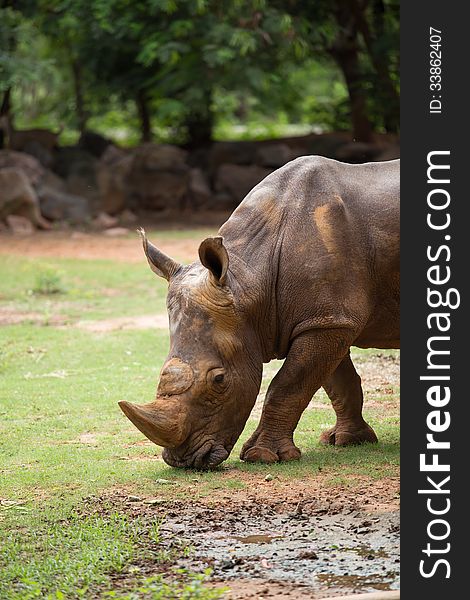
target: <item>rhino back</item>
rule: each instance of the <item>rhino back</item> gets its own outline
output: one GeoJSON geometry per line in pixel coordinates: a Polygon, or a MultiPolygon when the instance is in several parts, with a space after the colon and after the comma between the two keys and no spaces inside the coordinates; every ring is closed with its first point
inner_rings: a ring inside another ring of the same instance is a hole
{"type": "Polygon", "coordinates": [[[292,337],[302,330],[317,326],[356,326],[358,334],[357,345],[395,347],[397,340],[399,293],[399,161],[351,165],[320,157],[313,156],[296,159],[270,175],[251,191],[220,231],[230,254],[237,257],[257,275],[254,279],[261,288],[265,306],[275,315],[276,356],[284,356],[292,337]]]}

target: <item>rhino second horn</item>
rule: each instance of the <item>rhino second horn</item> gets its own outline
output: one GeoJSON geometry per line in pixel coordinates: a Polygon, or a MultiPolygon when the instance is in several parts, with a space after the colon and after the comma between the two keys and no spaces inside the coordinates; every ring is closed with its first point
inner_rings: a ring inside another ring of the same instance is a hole
{"type": "Polygon", "coordinates": [[[176,427],[173,419],[169,420],[159,408],[155,407],[154,403],[143,405],[132,404],[126,401],[121,401],[119,404],[120,408],[133,424],[151,441],[160,446],[168,448],[175,448],[182,444],[187,437],[186,424],[182,414],[178,420],[178,424],[176,427]]]}
{"type": "Polygon", "coordinates": [[[182,265],[173,260],[162,252],[148,240],[144,229],[142,228],[137,230],[141,238],[145,255],[146,255],[149,265],[153,272],[169,281],[177,272],[181,269],[182,265]]]}

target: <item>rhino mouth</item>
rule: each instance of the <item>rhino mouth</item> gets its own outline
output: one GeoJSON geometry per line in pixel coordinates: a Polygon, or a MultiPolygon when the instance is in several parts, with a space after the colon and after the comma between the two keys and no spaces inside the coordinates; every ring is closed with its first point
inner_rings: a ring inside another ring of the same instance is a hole
{"type": "Polygon", "coordinates": [[[178,448],[174,449],[164,448],[162,455],[165,462],[172,467],[202,470],[209,470],[214,468],[228,458],[230,451],[221,444],[216,444],[212,441],[208,441],[195,451],[183,453],[178,452],[178,448]]]}

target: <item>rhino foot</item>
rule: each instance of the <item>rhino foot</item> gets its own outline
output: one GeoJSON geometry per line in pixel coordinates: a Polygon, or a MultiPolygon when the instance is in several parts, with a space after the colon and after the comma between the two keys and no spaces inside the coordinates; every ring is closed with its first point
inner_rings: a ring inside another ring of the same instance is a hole
{"type": "Polygon", "coordinates": [[[336,426],[323,432],[320,437],[320,443],[339,446],[356,445],[366,442],[373,443],[379,442],[374,431],[365,421],[364,423],[360,428],[346,427],[339,428],[336,426]]]}
{"type": "Polygon", "coordinates": [[[250,438],[244,445],[240,454],[240,458],[246,462],[258,462],[268,464],[283,461],[299,460],[301,454],[300,450],[295,446],[291,440],[283,440],[276,443],[268,443],[259,438],[262,436],[256,435],[255,439],[250,438]]]}

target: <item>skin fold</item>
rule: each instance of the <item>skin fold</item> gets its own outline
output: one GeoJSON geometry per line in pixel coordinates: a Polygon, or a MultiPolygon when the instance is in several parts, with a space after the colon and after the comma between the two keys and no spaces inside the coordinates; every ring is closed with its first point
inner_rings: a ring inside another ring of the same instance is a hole
{"type": "Polygon", "coordinates": [[[316,156],[298,158],[265,178],[249,194],[220,229],[217,237],[204,239],[199,249],[199,260],[184,267],[163,254],[142,235],[144,248],[151,270],[169,281],[167,302],[170,326],[170,351],[161,374],[155,401],[146,405],[119,403],[126,415],[149,439],[165,447],[163,457],[171,466],[212,468],[227,458],[242,431],[259,393],[263,364],[277,357],[286,360],[269,387],[258,427],[242,449],[241,460],[266,463],[298,459],[301,451],[293,443],[293,434],[300,418],[315,392],[322,386],[331,400],[337,419],[335,427],[321,435],[322,442],[339,445],[378,441],[375,434],[362,417],[363,396],[360,379],[350,358],[349,347],[399,348],[399,161],[351,165],[316,156]]]}

